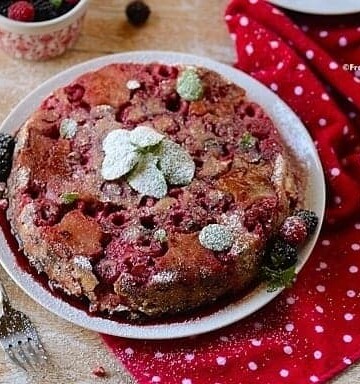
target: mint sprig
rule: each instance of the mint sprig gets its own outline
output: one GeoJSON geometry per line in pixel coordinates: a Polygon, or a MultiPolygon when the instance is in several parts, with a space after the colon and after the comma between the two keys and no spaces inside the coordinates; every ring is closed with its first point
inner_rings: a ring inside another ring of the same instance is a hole
{"type": "Polygon", "coordinates": [[[267,292],[273,292],[279,289],[283,288],[287,288],[291,287],[293,283],[296,276],[295,265],[283,270],[274,270],[267,266],[262,266],[262,275],[263,279],[267,282],[267,292]]]}

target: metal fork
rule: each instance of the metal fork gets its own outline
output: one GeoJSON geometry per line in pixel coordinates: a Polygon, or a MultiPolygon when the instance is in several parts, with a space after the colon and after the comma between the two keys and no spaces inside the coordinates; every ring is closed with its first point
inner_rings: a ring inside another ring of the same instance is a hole
{"type": "Polygon", "coordinates": [[[27,372],[33,371],[32,372],[41,370],[48,360],[48,357],[45,350],[40,341],[39,337],[35,328],[28,317],[23,313],[14,309],[10,303],[4,287],[0,281],[0,342],[1,346],[11,361],[27,372]]]}

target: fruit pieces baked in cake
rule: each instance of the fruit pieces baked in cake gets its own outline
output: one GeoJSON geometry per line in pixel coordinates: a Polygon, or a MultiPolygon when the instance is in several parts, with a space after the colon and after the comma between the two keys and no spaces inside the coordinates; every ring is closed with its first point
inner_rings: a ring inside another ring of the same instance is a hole
{"type": "Polygon", "coordinates": [[[117,312],[142,313],[153,317],[187,311],[215,301],[225,295],[236,295],[251,284],[265,277],[271,289],[288,284],[294,276],[297,249],[316,228],[317,220],[315,213],[303,209],[304,172],[284,144],[274,124],[261,107],[246,98],[245,90],[206,68],[153,64],[113,64],[81,76],[65,87],[56,90],[46,99],[19,130],[8,188],[9,201],[8,218],[24,253],[39,273],[46,274],[51,287],[77,297],[86,297],[91,312],[117,312]]]}

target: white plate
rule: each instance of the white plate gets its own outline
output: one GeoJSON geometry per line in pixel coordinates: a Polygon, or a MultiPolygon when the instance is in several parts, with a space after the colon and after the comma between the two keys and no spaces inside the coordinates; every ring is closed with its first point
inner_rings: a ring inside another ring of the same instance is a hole
{"type": "Polygon", "coordinates": [[[335,15],[348,14],[360,12],[360,0],[267,0],[270,2],[281,7],[288,9],[305,13],[324,15],[335,15]]]}
{"type": "MultiPolygon", "coordinates": [[[[316,212],[320,219],[320,224],[315,235],[308,241],[301,251],[297,268],[297,272],[301,269],[309,256],[315,244],[323,216],[325,201],[325,186],[322,168],[313,143],[305,128],[291,109],[273,93],[257,81],[240,71],[207,58],[184,54],[169,52],[149,51],[117,54],[103,57],[75,66],[61,73],[47,81],[25,98],[10,114],[1,127],[2,131],[13,133],[23,124],[26,119],[36,108],[43,99],[55,89],[66,85],[80,75],[84,73],[114,62],[131,62],[146,63],[155,61],[170,64],[178,63],[203,66],[216,71],[247,90],[249,99],[258,102],[272,118],[287,143],[304,163],[309,173],[308,189],[306,193],[307,206],[316,212]]],[[[168,324],[142,325],[135,325],[123,324],[98,317],[89,316],[86,312],[82,311],[55,297],[34,280],[32,276],[24,272],[18,267],[15,257],[10,251],[2,232],[0,232],[0,240],[1,264],[17,284],[32,298],[50,311],[69,321],[89,329],[107,334],[131,338],[144,339],[166,339],[182,337],[208,332],[230,324],[249,315],[266,304],[278,295],[280,291],[268,293],[265,286],[261,286],[238,301],[224,307],[209,315],[205,315],[195,319],[168,324]]]]}

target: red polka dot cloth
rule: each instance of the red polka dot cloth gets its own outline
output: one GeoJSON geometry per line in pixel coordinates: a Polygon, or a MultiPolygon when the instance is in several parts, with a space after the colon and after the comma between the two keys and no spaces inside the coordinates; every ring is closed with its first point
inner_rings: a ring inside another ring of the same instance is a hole
{"type": "Polygon", "coordinates": [[[318,17],[293,13],[286,14],[262,0],[233,0],[228,7],[225,18],[238,55],[237,67],[249,73],[273,90],[292,107],[305,123],[317,146],[327,178],[328,198],[325,225],[314,252],[292,288],[286,290],[266,307],[246,319],[226,328],[208,334],[186,339],[166,341],[138,341],[104,336],[105,341],[140,384],[158,383],[169,384],[283,384],[323,383],[360,358],[360,141],[358,136],[360,127],[360,72],[353,67],[360,64],[360,15],[341,17],[318,17]]]}

